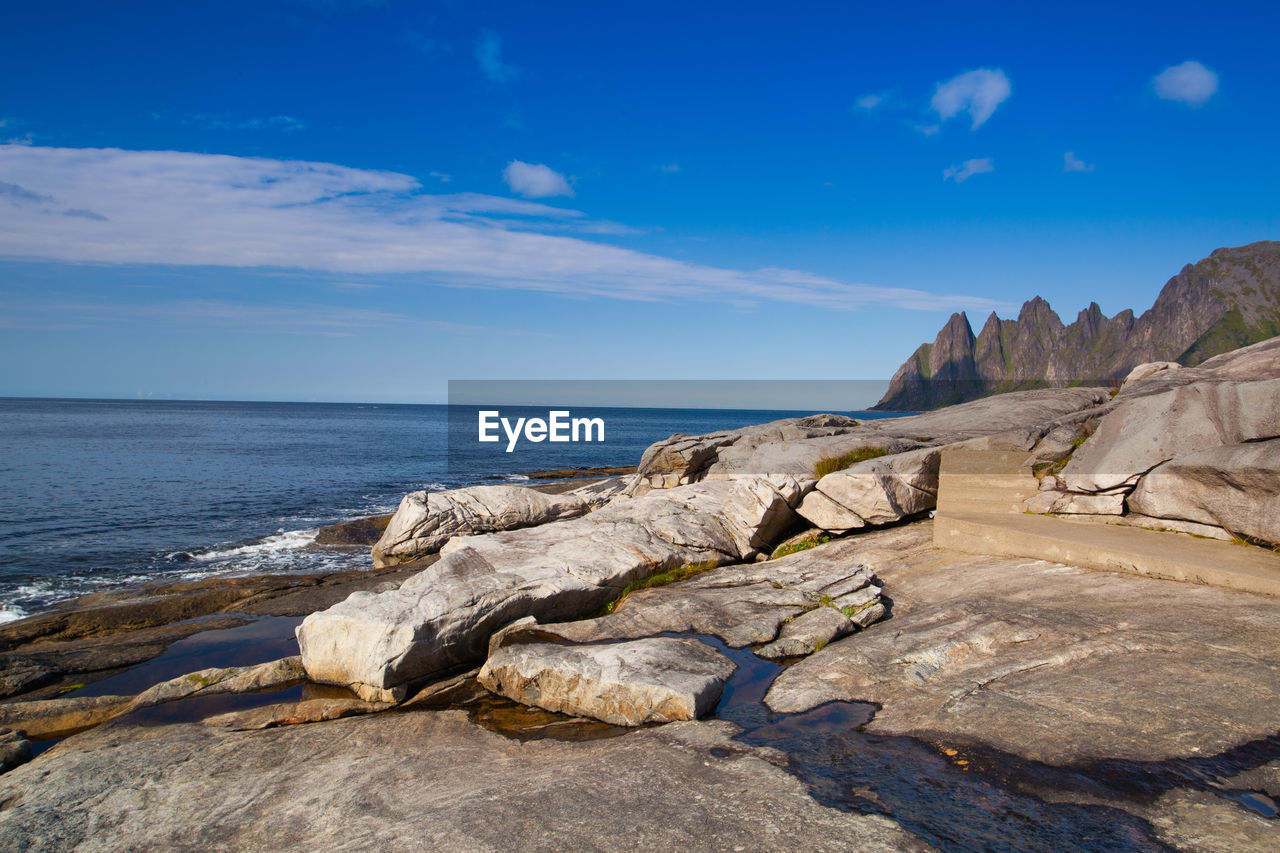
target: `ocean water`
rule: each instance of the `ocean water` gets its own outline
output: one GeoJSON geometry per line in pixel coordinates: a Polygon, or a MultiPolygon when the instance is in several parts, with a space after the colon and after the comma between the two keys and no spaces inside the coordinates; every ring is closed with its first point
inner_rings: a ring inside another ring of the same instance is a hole
{"type": "MultiPolygon", "coordinates": [[[[195,579],[217,574],[320,571],[371,567],[368,552],[319,548],[312,543],[319,525],[393,511],[405,492],[489,483],[525,481],[524,472],[571,467],[634,465],[647,445],[678,432],[693,435],[812,412],[708,409],[573,409],[574,416],[604,417],[607,427],[604,443],[523,444],[510,456],[491,447],[457,442],[449,455],[447,407],[440,405],[381,405],[172,401],[0,399],[0,621],[16,619],[86,593],[160,579],[195,579]]],[[[845,413],[876,418],[878,413],[845,413]]]]}

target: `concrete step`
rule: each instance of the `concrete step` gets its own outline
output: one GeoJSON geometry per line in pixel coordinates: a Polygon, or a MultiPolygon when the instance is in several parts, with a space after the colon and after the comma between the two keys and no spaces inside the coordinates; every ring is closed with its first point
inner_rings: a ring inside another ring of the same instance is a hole
{"type": "Polygon", "coordinates": [[[941,461],[942,470],[949,473],[960,474],[1013,473],[1025,470],[1030,473],[1029,467],[1024,464],[1030,454],[1025,451],[995,451],[949,450],[942,453],[941,461]]]}
{"type": "Polygon", "coordinates": [[[954,512],[947,514],[939,513],[934,520],[934,545],[969,553],[1031,558],[1094,569],[1137,573],[1148,577],[1217,586],[1280,597],[1280,555],[1261,548],[1173,533],[1023,514],[954,512]]]}
{"type": "Polygon", "coordinates": [[[979,498],[960,499],[953,497],[945,497],[936,503],[936,511],[944,513],[953,512],[980,512],[989,511],[1012,512],[1024,513],[1027,509],[1025,498],[1014,496],[990,495],[979,498]]]}
{"type": "Polygon", "coordinates": [[[964,500],[981,499],[985,496],[995,496],[1025,499],[1038,493],[1038,485],[1033,481],[1028,484],[1019,483],[1006,485],[999,487],[967,487],[942,486],[939,490],[939,497],[944,499],[949,498],[958,498],[964,500]]]}

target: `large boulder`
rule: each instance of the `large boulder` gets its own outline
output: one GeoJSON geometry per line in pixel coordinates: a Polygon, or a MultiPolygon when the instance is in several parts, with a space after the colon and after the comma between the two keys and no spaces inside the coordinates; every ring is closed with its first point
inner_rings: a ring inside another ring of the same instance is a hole
{"type": "Polygon", "coordinates": [[[699,640],[663,637],[600,645],[577,645],[547,642],[507,644],[491,653],[477,679],[489,690],[519,702],[570,715],[592,717],[615,725],[628,726],[698,719],[715,709],[725,684],[737,665],[699,640]]]}
{"type": "MultiPolygon", "coordinates": [[[[1070,492],[1099,493],[1135,485],[1140,477],[1170,459],[1210,448],[1280,437],[1280,378],[1251,382],[1229,381],[1199,381],[1162,392],[1126,399],[1102,420],[1097,431],[1077,450],[1060,475],[1070,492]]],[[[1193,372],[1184,370],[1168,372],[1177,375],[1193,372]]]]}
{"type": "Polygon", "coordinates": [[[753,531],[773,518],[762,501],[739,500],[742,489],[772,491],[776,486],[740,481],[709,481],[614,503],[587,516],[538,527],[459,539],[445,549],[440,560],[396,589],[380,593],[357,593],[330,609],[310,615],[296,631],[305,668],[312,680],[347,685],[367,700],[401,699],[410,685],[483,657],[490,634],[525,615],[546,622],[578,618],[603,608],[629,584],[665,570],[692,564],[716,565],[744,559],[753,531]]]}
{"type": "Polygon", "coordinates": [[[524,528],[583,515],[607,501],[612,495],[610,490],[577,490],[559,494],[547,494],[524,486],[488,485],[439,492],[415,491],[405,496],[372,551],[375,567],[393,566],[435,553],[453,537],[524,528]]]}
{"type": "Polygon", "coordinates": [[[736,447],[739,455],[748,454],[757,447],[786,448],[790,451],[787,458],[754,465],[719,466],[719,473],[757,473],[808,476],[815,461],[830,453],[825,448],[839,446],[841,437],[865,431],[859,421],[842,415],[821,414],[804,417],[783,419],[764,424],[694,436],[677,434],[651,445],[643,454],[638,469],[638,482],[651,488],[667,488],[692,483],[704,478],[713,464],[719,462],[722,448],[736,447]],[[834,443],[822,440],[835,439],[834,443]]]}
{"type": "Polygon", "coordinates": [[[886,524],[933,509],[937,498],[940,450],[935,447],[868,460],[824,476],[798,507],[798,513],[815,526],[828,532],[841,533],[871,525],[886,524]]]}
{"type": "Polygon", "coordinates": [[[1179,456],[1159,466],[1142,478],[1128,501],[1129,510],[1148,516],[1196,522],[1220,527],[1234,534],[1273,543],[1280,543],[1280,439],[1212,448],[1179,456]]]}

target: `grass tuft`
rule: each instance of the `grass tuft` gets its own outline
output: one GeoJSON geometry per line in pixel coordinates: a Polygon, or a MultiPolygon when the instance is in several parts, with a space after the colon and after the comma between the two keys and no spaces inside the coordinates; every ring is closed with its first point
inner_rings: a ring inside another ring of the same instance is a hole
{"type": "Polygon", "coordinates": [[[706,561],[677,567],[650,576],[644,579],[632,582],[625,586],[618,597],[605,606],[603,613],[606,615],[615,612],[618,606],[632,593],[638,590],[662,586],[689,578],[718,566],[717,561],[706,561]]]}
{"type": "Polygon", "coordinates": [[[813,471],[816,477],[820,479],[825,475],[849,468],[853,465],[871,459],[885,456],[889,454],[884,448],[871,446],[862,446],[839,456],[824,458],[815,463],[813,471]]]}
{"type": "Polygon", "coordinates": [[[770,554],[770,560],[775,559],[814,548],[818,545],[832,541],[832,537],[825,534],[821,534],[816,536],[811,537],[792,543],[781,545],[770,554]]]}

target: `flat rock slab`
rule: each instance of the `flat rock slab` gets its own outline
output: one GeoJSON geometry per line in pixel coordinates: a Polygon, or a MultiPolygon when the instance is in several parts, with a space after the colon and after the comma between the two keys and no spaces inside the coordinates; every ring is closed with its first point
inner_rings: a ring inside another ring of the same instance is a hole
{"type": "Polygon", "coordinates": [[[694,639],[650,638],[626,642],[582,645],[543,642],[506,645],[492,652],[479,674],[479,682],[489,690],[524,704],[579,717],[589,717],[616,725],[629,726],[697,719],[713,711],[736,665],[714,649],[694,639]]]}
{"type": "Polygon", "coordinates": [[[876,732],[985,743],[1009,753],[1056,764],[1104,759],[1161,760],[1176,756],[1208,756],[1280,732],[1280,607],[1275,599],[1243,592],[1078,568],[1036,560],[963,554],[932,547],[932,521],[852,537],[850,555],[873,569],[893,592],[893,617],[786,668],[771,687],[765,701],[776,712],[798,712],[835,700],[869,701],[883,705],[868,728],[876,732]]]}
{"type": "Polygon", "coordinates": [[[383,714],[251,732],[230,732],[193,723],[144,729],[102,728],[70,739],[0,778],[0,850],[28,853],[74,850],[84,853],[121,849],[188,851],[430,849],[486,853],[520,848],[527,851],[590,850],[607,851],[723,849],[802,851],[807,853],[930,849],[885,818],[823,807],[782,766],[778,753],[733,741],[734,726],[717,722],[679,723],[635,731],[624,737],[569,743],[548,739],[520,743],[471,724],[463,711],[383,714]]]}

